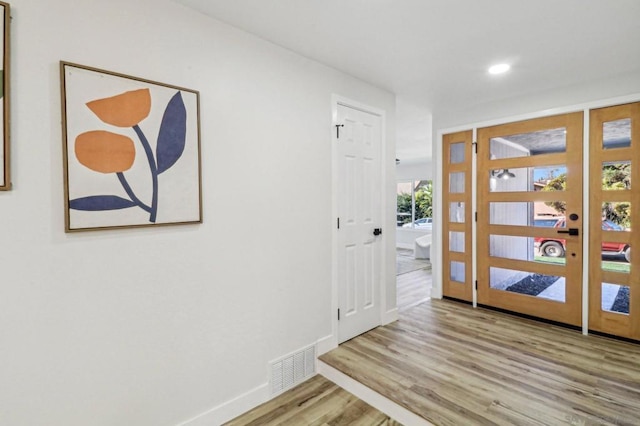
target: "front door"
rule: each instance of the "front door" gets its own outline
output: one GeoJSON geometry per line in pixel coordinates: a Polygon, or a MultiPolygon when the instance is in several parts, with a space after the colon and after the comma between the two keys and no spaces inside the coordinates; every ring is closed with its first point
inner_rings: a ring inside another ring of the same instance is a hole
{"type": "Polygon", "coordinates": [[[380,163],[382,118],[377,115],[342,105],[337,106],[337,124],[335,136],[337,158],[338,192],[337,256],[338,274],[338,343],[346,341],[381,324],[380,287],[380,256],[383,235],[379,233],[381,225],[381,198],[383,194],[380,163]]]}
{"type": "Polygon", "coordinates": [[[573,113],[478,129],[477,186],[477,253],[478,303],[563,323],[580,326],[582,318],[582,237],[583,205],[582,164],[583,124],[582,113],[573,113]]]}
{"type": "Polygon", "coordinates": [[[637,210],[640,205],[640,192],[637,187],[640,182],[640,102],[592,110],[590,114],[590,254],[589,277],[589,329],[605,333],[640,340],[640,272],[637,249],[640,245],[640,232],[631,232],[632,228],[638,228],[638,222],[633,223],[633,219],[638,217],[637,210]]]}

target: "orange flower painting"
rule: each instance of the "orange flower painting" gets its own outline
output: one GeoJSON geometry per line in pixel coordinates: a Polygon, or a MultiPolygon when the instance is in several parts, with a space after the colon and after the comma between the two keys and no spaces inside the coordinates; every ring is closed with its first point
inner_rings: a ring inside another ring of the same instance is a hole
{"type": "Polygon", "coordinates": [[[202,204],[200,164],[199,93],[192,90],[116,73],[69,63],[61,62],[62,83],[65,168],[65,225],[67,232],[136,226],[197,223],[202,223],[202,204]]]}
{"type": "Polygon", "coordinates": [[[70,209],[93,211],[122,209],[137,206],[149,213],[149,222],[155,223],[158,209],[158,175],[167,170],[180,158],[184,149],[186,133],[186,112],[180,91],[173,96],[166,107],[160,127],[155,155],[144,133],[138,125],[148,116],[151,106],[151,99],[148,88],[124,93],[108,98],[88,102],[87,107],[93,111],[96,116],[106,123],[118,127],[131,127],[137,135],[147,158],[152,182],[152,196],[150,205],[143,203],[133,190],[123,173],[131,167],[135,158],[135,149],[132,140],[126,136],[104,131],[92,131],[81,134],[76,138],[75,153],[79,162],[91,170],[102,173],[115,173],[129,199],[125,199],[111,195],[99,195],[70,200],[70,209]]]}
{"type": "Polygon", "coordinates": [[[136,156],[135,144],[132,139],[125,135],[102,130],[89,131],[78,135],[75,141],[75,155],[80,164],[96,172],[106,174],[115,174],[129,198],[127,199],[114,195],[95,195],[78,198],[69,201],[69,207],[76,210],[91,211],[101,211],[137,207],[149,212],[149,223],[155,223],[158,210],[159,175],[166,171],[178,161],[184,151],[186,136],[186,111],[180,90],[173,96],[166,106],[159,130],[155,153],[139,124],[150,114],[152,101],[149,89],[141,89],[118,94],[111,97],[91,101],[85,104],[101,121],[109,125],[121,128],[132,128],[136,135],[147,159],[152,186],[151,203],[145,203],[135,194],[124,173],[132,167],[136,156]]]}

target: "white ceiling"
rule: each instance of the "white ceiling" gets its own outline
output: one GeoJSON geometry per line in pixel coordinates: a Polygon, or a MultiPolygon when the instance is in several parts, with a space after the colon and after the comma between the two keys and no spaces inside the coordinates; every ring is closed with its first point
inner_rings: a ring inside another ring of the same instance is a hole
{"type": "Polygon", "coordinates": [[[395,93],[398,98],[398,157],[430,156],[430,112],[448,111],[508,98],[640,71],[640,0],[299,0],[174,0],[180,3],[270,41],[395,93]],[[513,71],[503,76],[492,76],[487,73],[488,66],[498,62],[509,62],[513,71]]]}

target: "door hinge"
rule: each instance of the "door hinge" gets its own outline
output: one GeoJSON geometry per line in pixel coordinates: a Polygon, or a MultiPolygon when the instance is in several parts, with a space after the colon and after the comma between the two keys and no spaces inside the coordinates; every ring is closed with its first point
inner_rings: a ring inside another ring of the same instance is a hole
{"type": "Polygon", "coordinates": [[[337,221],[337,229],[340,229],[340,219],[338,216],[337,221]]]}
{"type": "Polygon", "coordinates": [[[340,128],[345,126],[343,125],[345,124],[337,124],[335,125],[336,129],[336,136],[338,140],[340,136],[340,128]]]}
{"type": "Polygon", "coordinates": [[[475,284],[475,289],[477,292],[478,288],[478,282],[476,279],[475,284]]]}
{"type": "Polygon", "coordinates": [[[337,318],[339,322],[340,319],[340,309],[338,309],[337,312],[337,318]]]}
{"type": "Polygon", "coordinates": [[[478,145],[477,141],[473,141],[475,142],[472,142],[472,145],[474,149],[474,153],[476,154],[478,153],[477,149],[478,145]]]}
{"type": "Polygon", "coordinates": [[[478,220],[478,212],[475,212],[475,222],[479,221],[478,220]]]}

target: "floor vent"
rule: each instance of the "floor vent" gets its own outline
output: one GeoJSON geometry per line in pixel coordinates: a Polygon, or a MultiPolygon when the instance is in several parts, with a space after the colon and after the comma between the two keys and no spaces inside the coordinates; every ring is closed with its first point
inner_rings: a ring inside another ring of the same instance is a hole
{"type": "Polygon", "coordinates": [[[302,382],[315,374],[315,365],[316,353],[315,346],[310,346],[273,362],[270,365],[271,370],[270,377],[270,383],[271,395],[274,396],[287,390],[302,382]]]}

